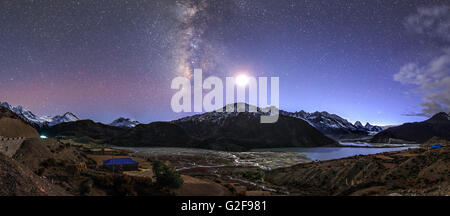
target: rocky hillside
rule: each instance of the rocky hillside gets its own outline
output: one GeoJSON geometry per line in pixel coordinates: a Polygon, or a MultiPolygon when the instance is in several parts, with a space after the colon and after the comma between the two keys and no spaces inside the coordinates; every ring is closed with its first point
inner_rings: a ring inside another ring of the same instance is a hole
{"type": "Polygon", "coordinates": [[[65,196],[70,194],[60,187],[52,184],[45,179],[40,177],[34,173],[25,166],[14,160],[0,153],[0,196],[45,196],[49,195],[56,196],[65,196]]]}
{"type": "Polygon", "coordinates": [[[320,162],[316,162],[301,164],[291,167],[277,169],[270,171],[266,174],[266,180],[274,184],[289,188],[293,195],[387,195],[391,194],[412,195],[450,195],[450,147],[443,147],[434,149],[424,148],[411,149],[398,152],[391,152],[374,155],[364,156],[357,156],[343,159],[320,162]]]}
{"type": "Polygon", "coordinates": [[[449,114],[443,112],[435,115],[429,119],[425,121],[421,122],[408,123],[398,126],[389,128],[375,135],[371,140],[371,142],[380,143],[387,143],[395,141],[400,142],[402,140],[411,142],[422,143],[434,137],[438,137],[443,139],[450,140],[450,118],[449,114]]]}
{"type": "Polygon", "coordinates": [[[71,146],[50,138],[48,139],[38,139],[27,139],[13,157],[15,161],[19,162],[26,167],[39,176],[44,177],[47,179],[51,179],[53,184],[63,189],[69,193],[75,195],[79,195],[81,183],[87,178],[80,176],[78,172],[87,170],[81,168],[93,165],[95,166],[95,162],[87,158],[84,153],[71,146]]]}

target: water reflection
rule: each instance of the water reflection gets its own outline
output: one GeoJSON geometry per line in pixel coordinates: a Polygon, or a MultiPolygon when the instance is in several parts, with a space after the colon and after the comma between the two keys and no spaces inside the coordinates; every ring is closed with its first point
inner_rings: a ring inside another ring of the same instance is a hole
{"type": "Polygon", "coordinates": [[[330,160],[344,158],[359,155],[365,155],[376,154],[385,152],[398,151],[404,150],[410,148],[417,148],[417,145],[409,145],[404,147],[384,148],[363,148],[341,147],[324,147],[304,148],[300,147],[290,148],[281,148],[259,149],[254,149],[251,151],[260,152],[291,152],[300,153],[304,155],[309,159],[316,161],[330,160]]]}

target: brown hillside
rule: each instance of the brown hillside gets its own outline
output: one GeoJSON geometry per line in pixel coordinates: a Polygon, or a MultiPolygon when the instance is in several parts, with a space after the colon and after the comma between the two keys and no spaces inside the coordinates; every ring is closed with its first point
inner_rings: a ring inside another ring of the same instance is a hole
{"type": "Polygon", "coordinates": [[[39,133],[30,125],[28,124],[15,114],[13,113],[9,110],[3,107],[0,107],[0,136],[3,137],[19,137],[32,138],[39,137],[39,133]]]}
{"type": "Polygon", "coordinates": [[[68,195],[63,189],[57,186],[53,185],[46,180],[38,176],[28,169],[19,163],[8,157],[0,153],[0,196],[44,196],[48,195],[53,196],[59,196],[68,195]]]}
{"type": "Polygon", "coordinates": [[[82,177],[79,172],[87,171],[84,167],[93,164],[95,165],[95,162],[90,160],[82,153],[75,148],[53,139],[43,139],[36,138],[25,140],[20,148],[13,157],[17,161],[24,165],[39,176],[44,176],[48,179],[52,180],[52,183],[56,184],[71,194],[76,195],[80,195],[79,188],[82,182],[87,179],[82,177]]]}
{"type": "Polygon", "coordinates": [[[43,139],[36,138],[25,140],[20,148],[13,157],[17,161],[22,163],[32,170],[32,171],[37,172],[41,168],[43,163],[49,160],[53,160],[56,162],[62,162],[66,165],[84,163],[89,163],[90,161],[79,151],[74,148],[53,139],[43,139]]]}
{"type": "Polygon", "coordinates": [[[266,180],[274,184],[287,187],[295,195],[388,195],[393,193],[397,193],[405,195],[450,195],[450,148],[443,147],[433,149],[423,148],[411,149],[395,152],[390,152],[366,156],[356,156],[342,159],[302,164],[291,167],[276,169],[269,171],[266,175],[266,180]]]}

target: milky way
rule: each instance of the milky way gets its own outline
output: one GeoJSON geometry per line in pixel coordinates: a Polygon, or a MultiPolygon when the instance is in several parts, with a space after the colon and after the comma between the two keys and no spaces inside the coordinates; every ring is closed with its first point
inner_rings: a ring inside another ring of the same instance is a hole
{"type": "Polygon", "coordinates": [[[219,77],[234,76],[244,71],[253,76],[280,76],[280,108],[290,111],[326,111],[337,114],[352,121],[358,120],[382,124],[396,124],[401,122],[423,120],[425,115],[448,108],[446,86],[449,65],[442,61],[448,58],[448,48],[446,16],[438,13],[448,10],[449,2],[444,0],[419,1],[329,0],[162,0],[95,0],[68,0],[26,1],[2,0],[0,6],[0,101],[6,101],[14,105],[23,105],[39,115],[55,115],[70,111],[84,118],[107,122],[121,116],[134,118],[143,122],[170,120],[194,113],[176,114],[170,109],[170,100],[175,91],[170,88],[171,79],[179,75],[190,77],[194,68],[202,68],[205,76],[214,75],[219,77]],[[434,62],[440,62],[440,72],[432,71],[434,62]],[[432,24],[413,28],[408,24],[428,24],[432,19],[432,24]],[[417,81],[423,75],[431,79],[417,81]]]}
{"type": "Polygon", "coordinates": [[[234,23],[232,19],[238,18],[239,14],[234,1],[218,1],[214,2],[206,0],[190,0],[188,1],[176,1],[176,12],[178,21],[180,22],[177,34],[177,40],[173,47],[176,70],[180,75],[191,77],[194,68],[201,68],[207,73],[217,74],[221,72],[225,58],[225,54],[226,50],[225,46],[221,44],[220,35],[224,34],[224,27],[229,23],[234,23]]]}

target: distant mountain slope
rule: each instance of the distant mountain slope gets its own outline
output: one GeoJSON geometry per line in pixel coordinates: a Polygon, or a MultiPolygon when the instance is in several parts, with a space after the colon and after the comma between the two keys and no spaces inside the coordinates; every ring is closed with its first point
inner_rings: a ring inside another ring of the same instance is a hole
{"type": "Polygon", "coordinates": [[[110,143],[114,145],[122,146],[141,147],[190,147],[191,141],[191,137],[180,127],[174,124],[166,122],[154,122],[149,124],[140,124],[135,127],[128,130],[124,133],[114,137],[108,141],[110,143]]]}
{"type": "Polygon", "coordinates": [[[138,122],[140,121],[133,120],[129,118],[124,118],[122,117],[115,120],[111,123],[109,125],[117,127],[130,128],[134,127],[142,123],[138,122]]]}
{"type": "Polygon", "coordinates": [[[398,126],[389,128],[379,133],[372,138],[370,142],[385,143],[390,142],[390,139],[397,139],[420,143],[422,143],[430,139],[435,136],[443,139],[450,140],[450,119],[449,114],[442,112],[435,115],[429,119],[425,121],[421,122],[408,123],[398,126]]]}
{"type": "Polygon", "coordinates": [[[26,138],[39,137],[39,133],[30,125],[22,119],[19,116],[8,109],[0,106],[0,136],[3,137],[24,137],[26,138]]]}
{"type": "Polygon", "coordinates": [[[280,111],[280,113],[284,115],[302,119],[306,121],[326,135],[330,137],[338,140],[343,139],[350,139],[357,138],[366,137],[375,133],[382,131],[382,128],[377,126],[373,126],[368,123],[364,126],[358,121],[353,124],[349,122],[345,119],[335,114],[331,114],[327,112],[318,112],[310,113],[303,111],[295,112],[280,111]]]}
{"type": "Polygon", "coordinates": [[[120,146],[141,147],[188,147],[191,143],[192,139],[183,129],[176,125],[166,122],[156,122],[148,124],[140,124],[132,128],[117,127],[94,122],[90,120],[80,120],[80,121],[58,124],[43,131],[43,133],[51,137],[62,136],[74,139],[85,140],[89,140],[101,144],[111,144],[120,146]]]}
{"type": "Polygon", "coordinates": [[[65,122],[43,130],[42,133],[43,133],[49,136],[61,136],[81,138],[84,137],[101,140],[108,140],[112,137],[114,137],[125,132],[126,129],[121,128],[107,125],[95,122],[91,120],[81,120],[74,122],[65,122]]]}
{"type": "Polygon", "coordinates": [[[72,113],[68,112],[61,116],[62,115],[52,116],[47,116],[39,117],[34,114],[30,111],[21,106],[20,105],[15,107],[5,102],[0,102],[0,106],[6,108],[15,113],[25,121],[29,123],[36,128],[49,127],[65,122],[70,122],[79,120],[79,118],[72,113]]]}

